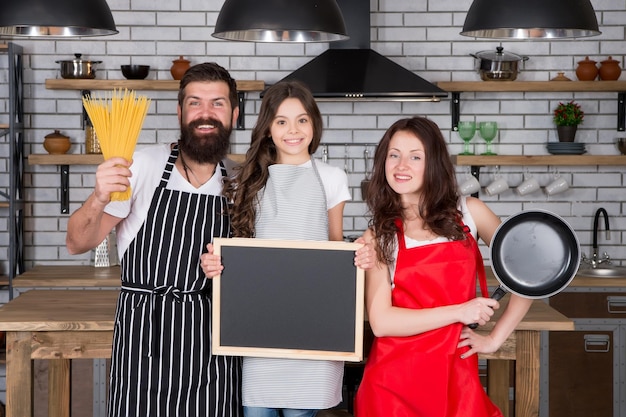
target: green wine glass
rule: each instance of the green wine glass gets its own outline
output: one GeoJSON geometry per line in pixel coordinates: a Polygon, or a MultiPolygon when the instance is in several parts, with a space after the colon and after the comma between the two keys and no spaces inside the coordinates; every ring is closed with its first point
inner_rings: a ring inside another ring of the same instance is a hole
{"type": "Polygon", "coordinates": [[[479,122],[479,133],[480,135],[486,143],[486,147],[485,151],[480,155],[497,155],[492,150],[491,143],[497,134],[498,130],[497,122],[492,121],[479,122]]]}
{"type": "Polygon", "coordinates": [[[474,155],[470,148],[470,142],[474,136],[476,131],[476,123],[473,121],[459,121],[457,125],[459,135],[464,142],[464,146],[463,151],[458,155],[474,155]]]}

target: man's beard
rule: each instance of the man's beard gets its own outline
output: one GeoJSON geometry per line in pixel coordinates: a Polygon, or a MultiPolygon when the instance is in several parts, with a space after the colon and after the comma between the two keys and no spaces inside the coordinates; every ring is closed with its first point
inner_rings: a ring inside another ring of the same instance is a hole
{"type": "Polygon", "coordinates": [[[232,127],[227,128],[218,120],[210,118],[193,121],[186,125],[181,125],[181,136],[179,142],[179,149],[184,152],[186,157],[199,163],[207,163],[216,164],[226,157],[230,144],[230,136],[232,132],[232,127]],[[201,125],[213,125],[218,132],[201,135],[195,134],[195,128],[201,125]]]}

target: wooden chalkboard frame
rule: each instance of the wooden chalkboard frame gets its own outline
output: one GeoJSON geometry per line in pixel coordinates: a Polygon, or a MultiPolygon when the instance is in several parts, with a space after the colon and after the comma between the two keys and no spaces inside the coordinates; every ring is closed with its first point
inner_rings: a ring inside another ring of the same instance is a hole
{"type": "Polygon", "coordinates": [[[354,253],[362,244],[336,241],[295,241],[248,238],[214,238],[214,253],[221,256],[224,267],[222,274],[213,278],[212,335],[212,349],[214,354],[222,355],[345,361],[358,362],[363,361],[364,271],[353,264],[354,253]]]}

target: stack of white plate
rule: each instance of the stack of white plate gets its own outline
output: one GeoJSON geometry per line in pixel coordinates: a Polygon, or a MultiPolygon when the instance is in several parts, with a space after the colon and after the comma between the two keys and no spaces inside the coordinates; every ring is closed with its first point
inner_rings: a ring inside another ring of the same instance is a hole
{"type": "Polygon", "coordinates": [[[572,142],[548,142],[547,145],[547,149],[550,154],[559,155],[580,155],[586,152],[585,145],[584,143],[572,142]]]}

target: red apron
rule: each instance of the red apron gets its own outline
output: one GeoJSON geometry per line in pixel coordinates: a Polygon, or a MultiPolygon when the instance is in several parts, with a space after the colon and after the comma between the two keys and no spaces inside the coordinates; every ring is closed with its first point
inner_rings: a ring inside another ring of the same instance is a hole
{"type": "MultiPolygon", "coordinates": [[[[463,324],[456,323],[445,327],[409,337],[381,337],[375,338],[357,395],[355,408],[357,417],[502,417],[501,412],[488,398],[479,380],[477,354],[463,360],[459,356],[469,348],[457,349],[463,324]]],[[[401,222],[397,222],[399,226],[398,238],[399,249],[392,293],[392,304],[399,307],[421,309],[462,303],[476,297],[476,277],[478,273],[482,296],[487,296],[485,273],[481,255],[475,240],[466,226],[468,239],[434,244],[407,249],[401,222]]]]}

